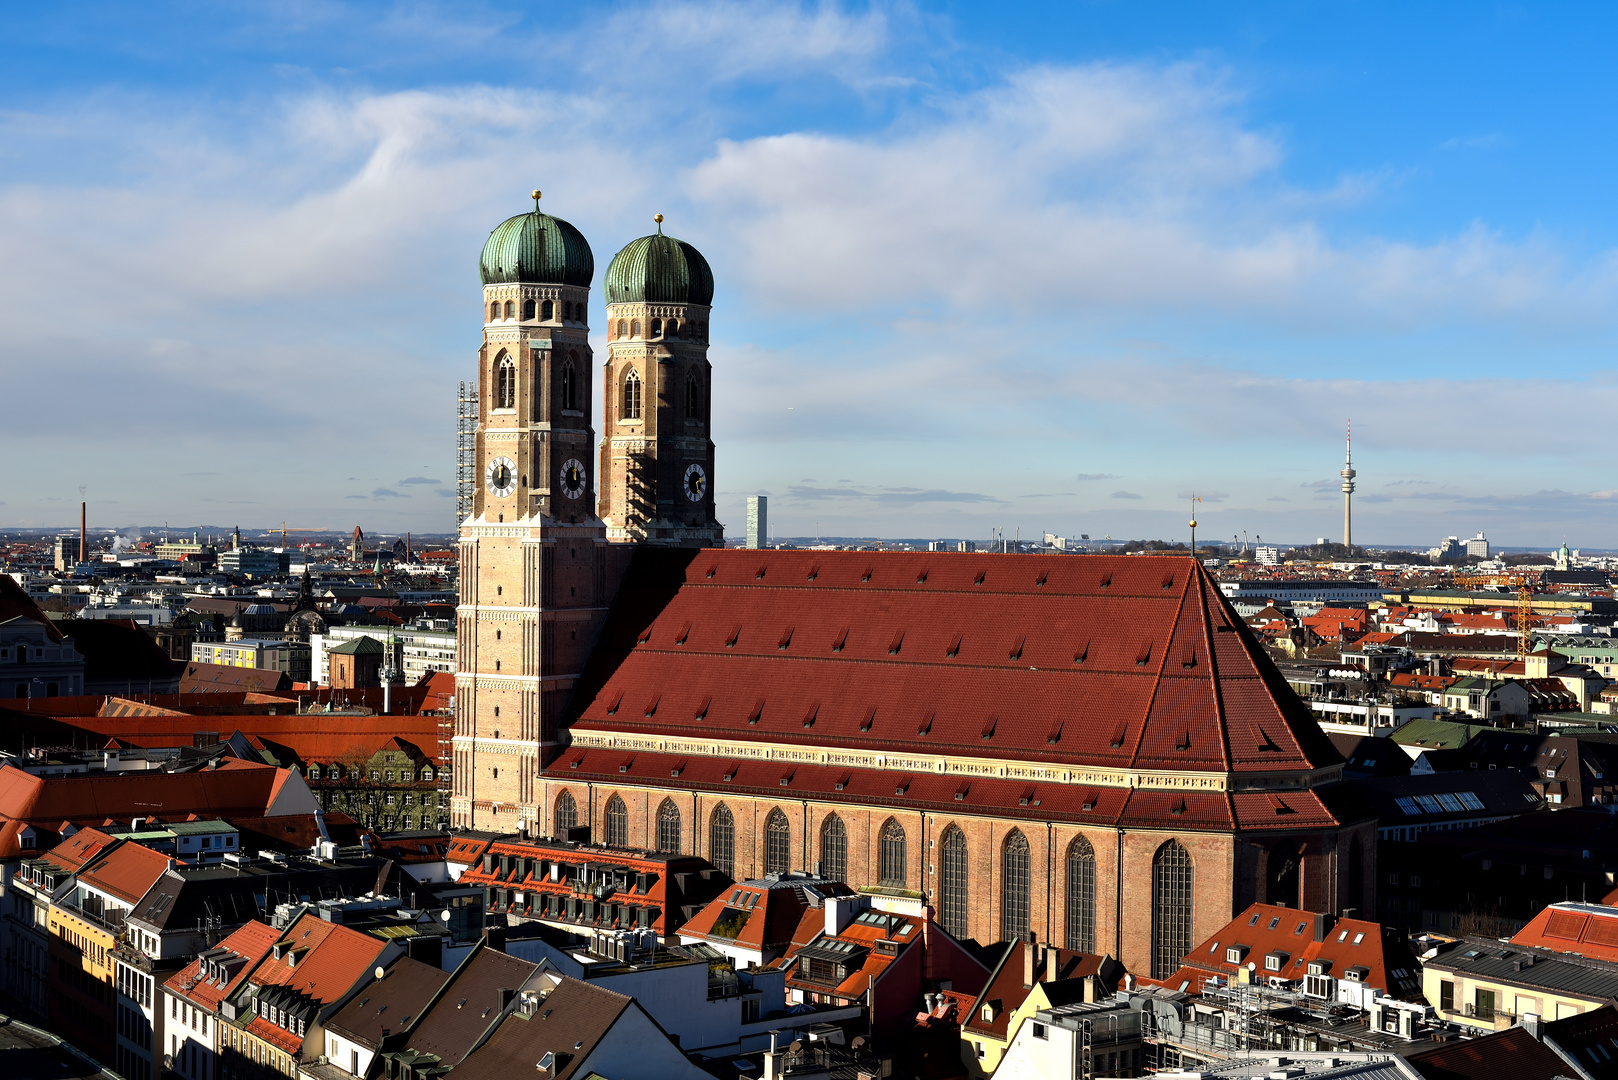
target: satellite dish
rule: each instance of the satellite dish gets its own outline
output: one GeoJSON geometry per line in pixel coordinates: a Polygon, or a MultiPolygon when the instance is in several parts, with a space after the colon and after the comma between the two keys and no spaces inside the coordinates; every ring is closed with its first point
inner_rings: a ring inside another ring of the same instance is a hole
{"type": "Polygon", "coordinates": [[[386,975],[386,968],[380,965],[374,969],[374,978],[381,981],[386,975]]]}
{"type": "Polygon", "coordinates": [[[447,908],[441,911],[440,916],[441,921],[449,923],[451,915],[450,910],[447,908]]]}

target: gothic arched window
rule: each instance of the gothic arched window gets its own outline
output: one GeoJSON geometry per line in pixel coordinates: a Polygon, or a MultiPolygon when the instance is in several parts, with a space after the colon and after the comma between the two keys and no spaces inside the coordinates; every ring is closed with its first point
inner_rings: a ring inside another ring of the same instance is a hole
{"type": "Polygon", "coordinates": [[[1177,970],[1183,958],[1192,947],[1193,864],[1187,850],[1176,841],[1170,840],[1157,850],[1153,862],[1152,899],[1152,932],[1151,977],[1157,979],[1167,978],[1177,970]]]}
{"type": "Polygon", "coordinates": [[[1030,923],[1030,850],[1028,842],[1020,830],[1013,830],[1005,840],[1002,850],[1002,940],[1021,940],[1026,938],[1030,923]]]}
{"type": "Polygon", "coordinates": [[[626,374],[623,383],[621,419],[634,420],[641,418],[642,402],[642,389],[640,377],[632,367],[626,374]]]}
{"type": "Polygon", "coordinates": [[[640,338],[640,325],[638,320],[632,320],[630,326],[630,336],[634,338],[640,338]]]}
{"type": "Polygon", "coordinates": [[[1095,952],[1096,886],[1096,861],[1093,847],[1084,837],[1078,837],[1069,845],[1066,861],[1066,947],[1071,950],[1091,953],[1095,952]]]}
{"type": "Polygon", "coordinates": [[[790,825],[785,814],[777,807],[767,817],[765,828],[765,874],[786,874],[790,866],[790,825]]]}
{"type": "Polygon", "coordinates": [[[528,320],[533,319],[535,314],[535,302],[531,299],[526,299],[523,304],[523,319],[528,320]]]}
{"type": "Polygon", "coordinates": [[[561,838],[566,830],[576,827],[578,823],[578,813],[576,803],[570,792],[564,790],[556,799],[553,821],[553,836],[561,838]]]}
{"type": "Polygon", "coordinates": [[[513,301],[505,301],[504,315],[507,320],[515,318],[515,305],[513,301]]]}
{"type": "Polygon", "coordinates": [[[907,837],[904,829],[894,818],[889,818],[883,826],[880,835],[880,871],[879,884],[886,887],[905,888],[907,873],[907,837]]]}
{"type": "Polygon", "coordinates": [[[571,353],[569,360],[563,362],[561,374],[561,407],[565,410],[578,410],[578,405],[575,362],[577,358],[577,353],[571,353]]]}
{"type": "Polygon", "coordinates": [[[508,354],[502,353],[496,361],[495,370],[495,396],[494,407],[498,409],[510,409],[515,407],[516,385],[516,366],[508,354]]]}
{"type": "Polygon", "coordinates": [[[627,324],[625,320],[621,319],[617,322],[616,333],[616,337],[621,339],[627,336],[627,324]]]}
{"type": "Polygon", "coordinates": [[[830,880],[847,881],[847,835],[846,828],[838,815],[833,813],[824,820],[820,832],[820,876],[830,880]]]}
{"type": "Polygon", "coordinates": [[[607,803],[604,816],[604,842],[607,846],[628,847],[628,815],[627,808],[621,797],[615,794],[607,803]]]}
{"type": "Polygon", "coordinates": [[[661,336],[662,332],[662,324],[661,319],[650,319],[648,337],[653,338],[657,338],[661,336]]]}
{"type": "Polygon", "coordinates": [[[711,815],[710,828],[709,861],[728,876],[734,877],[735,871],[734,857],[735,835],[735,827],[733,815],[724,804],[720,804],[711,815]]]}
{"type": "Polygon", "coordinates": [[[939,921],[946,931],[956,938],[968,937],[968,897],[969,891],[967,845],[964,834],[958,827],[951,825],[945,829],[940,845],[939,921]]]}
{"type": "Polygon", "coordinates": [[[657,816],[657,850],[666,853],[678,854],[681,850],[682,836],[682,823],[680,811],[671,799],[665,798],[659,808],[657,816]]]}
{"type": "Polygon", "coordinates": [[[551,321],[554,316],[554,306],[553,301],[546,299],[541,306],[541,319],[544,321],[551,321]]]}
{"type": "Polygon", "coordinates": [[[489,321],[493,322],[498,320],[500,316],[500,306],[499,302],[491,302],[489,309],[489,321]]]}
{"type": "Polygon", "coordinates": [[[688,375],[686,386],[686,405],[685,414],[688,419],[701,419],[701,386],[694,371],[688,375]]]}

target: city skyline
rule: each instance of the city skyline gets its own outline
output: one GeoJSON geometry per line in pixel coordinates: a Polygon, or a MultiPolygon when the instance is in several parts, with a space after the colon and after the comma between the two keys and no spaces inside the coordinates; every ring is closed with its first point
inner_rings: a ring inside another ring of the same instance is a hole
{"type": "Polygon", "coordinates": [[[1340,430],[1351,413],[1360,432],[1354,540],[1375,547],[1484,532],[1506,547],[1618,546],[1603,457],[1575,423],[1537,424],[1576,402],[1610,405],[1611,263],[1618,227],[1598,188],[1607,150],[1570,134],[1612,87],[1580,19],[1501,11],[1453,21],[1438,13],[1256,10],[1228,26],[1187,6],[1163,21],[1130,20],[1108,4],[1017,12],[788,5],[583,9],[554,26],[514,8],[338,6],[194,20],[169,7],[139,25],[115,8],[83,8],[102,33],[93,47],[47,16],[9,14],[0,233],[5,250],[0,373],[23,402],[0,447],[13,462],[51,446],[51,469],[13,471],[0,495],[0,524],[70,521],[81,483],[106,520],[360,521],[385,532],[452,529],[454,389],[474,349],[476,245],[537,186],[605,262],[661,213],[713,261],[717,516],[738,535],[748,494],[769,494],[776,535],[986,536],[991,528],[1184,540],[1184,492],[1205,492],[1199,535],[1339,540],[1340,430]],[[487,52],[544,36],[558,47],[543,70],[486,64],[487,52]],[[679,101],[647,96],[646,87],[688,65],[704,70],[679,101]],[[187,421],[160,435],[171,469],[129,449],[176,414],[187,421]],[[362,53],[347,30],[364,25],[380,44],[362,53]],[[1421,62],[1459,41],[1467,59],[1421,62]]]}

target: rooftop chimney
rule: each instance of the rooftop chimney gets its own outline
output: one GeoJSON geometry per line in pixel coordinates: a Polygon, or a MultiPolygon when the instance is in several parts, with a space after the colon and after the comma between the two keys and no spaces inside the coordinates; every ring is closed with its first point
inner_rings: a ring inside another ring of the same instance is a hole
{"type": "Polygon", "coordinates": [[[1045,955],[1045,981],[1049,983],[1057,982],[1059,976],[1059,950],[1053,946],[1048,946],[1045,955]]]}
{"type": "Polygon", "coordinates": [[[1324,942],[1335,922],[1334,916],[1323,913],[1315,913],[1314,918],[1314,942],[1324,942]]]}
{"type": "Polygon", "coordinates": [[[1029,931],[1028,940],[1022,943],[1023,957],[1023,988],[1028,989],[1034,987],[1036,974],[1036,951],[1037,947],[1033,938],[1033,932],[1029,931]]]}

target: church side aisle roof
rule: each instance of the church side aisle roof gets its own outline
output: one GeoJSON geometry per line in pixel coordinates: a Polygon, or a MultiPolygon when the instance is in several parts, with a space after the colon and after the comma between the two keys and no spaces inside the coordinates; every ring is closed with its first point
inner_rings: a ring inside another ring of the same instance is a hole
{"type": "Polygon", "coordinates": [[[1198,562],[1188,557],[639,549],[574,699],[571,727],[576,730],[1033,761],[1045,764],[1235,774],[1307,770],[1341,764],[1340,756],[1198,562]]]}

